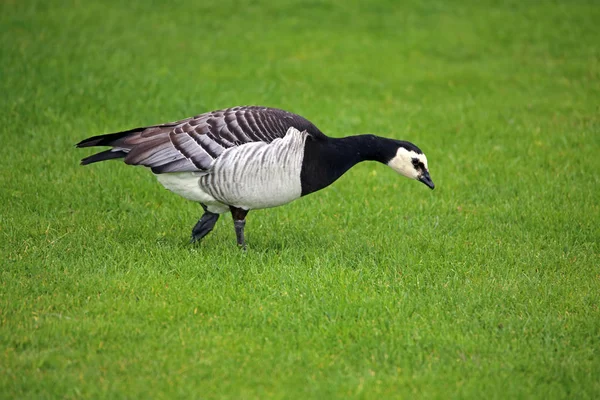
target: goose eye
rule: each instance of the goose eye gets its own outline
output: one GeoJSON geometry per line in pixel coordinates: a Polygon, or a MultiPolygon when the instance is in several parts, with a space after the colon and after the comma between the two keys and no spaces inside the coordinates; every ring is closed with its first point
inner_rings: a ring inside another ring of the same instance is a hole
{"type": "Polygon", "coordinates": [[[417,158],[413,158],[412,161],[413,166],[416,168],[417,168],[419,164],[419,160],[417,158]]]}

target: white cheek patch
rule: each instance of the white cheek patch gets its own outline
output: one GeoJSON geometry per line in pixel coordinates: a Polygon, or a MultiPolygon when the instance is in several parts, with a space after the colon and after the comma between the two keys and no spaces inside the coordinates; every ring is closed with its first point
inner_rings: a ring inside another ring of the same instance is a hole
{"type": "Polygon", "coordinates": [[[388,165],[398,173],[411,179],[419,179],[418,172],[415,168],[412,161],[415,158],[419,159],[424,165],[427,169],[427,162],[426,158],[423,154],[419,154],[413,151],[410,151],[402,147],[398,148],[396,156],[389,161],[388,165]]]}

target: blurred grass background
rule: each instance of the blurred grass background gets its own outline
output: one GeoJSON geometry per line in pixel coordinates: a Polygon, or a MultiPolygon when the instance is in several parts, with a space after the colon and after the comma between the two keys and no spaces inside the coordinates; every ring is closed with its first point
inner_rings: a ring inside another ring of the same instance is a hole
{"type": "Polygon", "coordinates": [[[600,8],[596,1],[336,1],[222,2],[6,1],[0,2],[0,132],[2,160],[0,164],[0,231],[3,266],[0,270],[0,392],[4,398],[511,398],[597,398],[600,393],[600,291],[599,81],[600,8]],[[224,218],[199,246],[187,246],[189,231],[201,213],[200,207],[164,191],[147,171],[112,161],[84,168],[76,164],[87,153],[72,146],[88,136],[178,119],[214,109],[245,104],[274,106],[302,114],[331,136],[370,133],[414,141],[427,153],[436,191],[406,180],[378,164],[360,164],[330,188],[281,208],[251,212],[247,223],[248,254],[237,251],[230,218],[224,218]]]}

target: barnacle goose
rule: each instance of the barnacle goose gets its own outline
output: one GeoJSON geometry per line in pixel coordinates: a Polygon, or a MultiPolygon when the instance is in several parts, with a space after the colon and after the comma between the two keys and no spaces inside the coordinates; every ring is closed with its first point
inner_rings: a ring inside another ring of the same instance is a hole
{"type": "Polygon", "coordinates": [[[429,174],[427,158],[417,146],[409,142],[369,135],[362,135],[339,138],[328,137],[309,121],[301,116],[279,109],[254,106],[242,106],[209,112],[179,121],[91,137],[78,143],[77,147],[108,146],[112,148],[81,159],[82,165],[113,159],[123,158],[126,164],[148,166],[165,188],[187,199],[200,203],[205,212],[192,230],[192,242],[202,239],[212,230],[220,214],[231,211],[238,245],[245,249],[244,231],[245,219],[249,210],[279,206],[324,188],[331,184],[358,162],[370,160],[386,164],[403,176],[420,181],[433,190],[434,186],[429,174]]]}

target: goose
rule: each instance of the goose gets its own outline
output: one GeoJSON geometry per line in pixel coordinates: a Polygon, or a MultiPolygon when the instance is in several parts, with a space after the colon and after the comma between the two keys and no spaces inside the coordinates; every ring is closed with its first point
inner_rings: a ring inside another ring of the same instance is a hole
{"type": "Polygon", "coordinates": [[[421,182],[433,190],[435,186],[429,174],[427,158],[417,146],[409,142],[367,134],[338,138],[328,137],[307,119],[290,112],[274,108],[255,106],[240,106],[205,113],[178,121],[90,137],[78,143],[75,147],[110,146],[111,148],[81,159],[81,166],[112,159],[123,159],[126,164],[144,166],[150,169],[165,188],[189,200],[199,203],[204,212],[192,230],[191,243],[199,241],[212,231],[220,215],[227,212],[232,213],[237,243],[240,248],[246,249],[244,233],[246,217],[250,210],[280,206],[329,186],[355,165],[363,161],[376,161],[387,165],[401,175],[421,182]]]}

